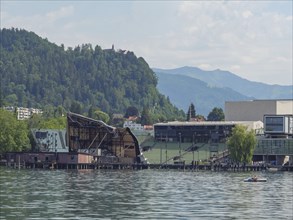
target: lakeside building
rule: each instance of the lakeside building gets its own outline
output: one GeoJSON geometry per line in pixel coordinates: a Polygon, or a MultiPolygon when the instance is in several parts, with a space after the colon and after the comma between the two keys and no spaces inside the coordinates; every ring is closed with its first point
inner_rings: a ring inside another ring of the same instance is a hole
{"type": "Polygon", "coordinates": [[[254,152],[253,161],[259,163],[263,163],[271,165],[282,165],[287,164],[292,167],[293,163],[293,119],[293,115],[265,115],[263,120],[265,124],[261,121],[231,121],[209,122],[210,121],[202,122],[178,122],[158,123],[154,125],[154,135],[155,141],[162,142],[194,143],[206,143],[210,145],[210,149],[215,149],[211,147],[220,143],[225,143],[226,138],[230,136],[232,129],[235,125],[240,124],[254,130],[257,138],[257,144],[254,152]]]}
{"type": "Polygon", "coordinates": [[[68,112],[67,115],[67,141],[69,148],[69,152],[78,152],[87,153],[94,156],[100,161],[105,161],[113,160],[111,162],[132,164],[137,163],[141,163],[144,159],[140,150],[138,140],[129,128],[116,128],[108,125],[102,121],[93,119],[77,114],[68,112]]]}
{"type": "Polygon", "coordinates": [[[257,145],[254,152],[253,160],[262,163],[274,165],[283,165],[287,163],[293,166],[293,141],[292,137],[293,133],[293,99],[281,99],[279,100],[262,100],[240,101],[231,101],[225,102],[225,119],[228,120],[238,121],[245,120],[260,120],[264,122],[264,128],[263,132],[265,134],[257,137],[257,145]]]}
{"type": "Polygon", "coordinates": [[[205,121],[201,122],[193,121],[185,122],[173,121],[175,122],[159,123],[154,124],[154,137],[156,141],[183,142],[181,143],[188,142],[211,142],[215,143],[224,141],[226,137],[228,137],[231,133],[232,129],[235,125],[240,124],[248,127],[248,129],[253,129],[257,133],[262,131],[263,127],[263,123],[260,121],[205,121]]]}
{"type": "Polygon", "coordinates": [[[254,152],[254,161],[264,161],[267,163],[275,165],[283,165],[287,163],[289,166],[293,165],[293,115],[264,115],[264,135],[259,137],[256,148],[254,152]]]}
{"type": "Polygon", "coordinates": [[[79,169],[96,168],[102,166],[109,166],[124,167],[137,165],[141,166],[147,163],[140,149],[137,139],[129,128],[116,128],[108,125],[102,121],[93,119],[77,114],[68,112],[67,115],[67,130],[39,129],[32,130],[35,146],[30,152],[10,152],[6,154],[6,159],[8,164],[13,163],[22,164],[23,166],[36,167],[40,168],[44,167],[70,169],[79,169]]]}
{"type": "Polygon", "coordinates": [[[261,100],[239,101],[225,101],[225,120],[230,121],[263,121],[265,115],[293,115],[293,99],[283,99],[275,100],[261,100]]]}

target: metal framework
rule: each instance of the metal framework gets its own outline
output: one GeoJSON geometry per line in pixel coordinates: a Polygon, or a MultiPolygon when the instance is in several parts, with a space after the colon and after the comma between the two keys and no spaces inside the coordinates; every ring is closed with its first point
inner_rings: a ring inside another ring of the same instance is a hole
{"type": "Polygon", "coordinates": [[[119,162],[124,161],[140,162],[138,156],[141,154],[138,142],[136,138],[129,128],[116,128],[108,125],[102,121],[93,119],[77,114],[69,112],[67,115],[67,141],[69,148],[69,152],[84,152],[89,153],[95,156],[104,157],[117,157],[119,162]]]}

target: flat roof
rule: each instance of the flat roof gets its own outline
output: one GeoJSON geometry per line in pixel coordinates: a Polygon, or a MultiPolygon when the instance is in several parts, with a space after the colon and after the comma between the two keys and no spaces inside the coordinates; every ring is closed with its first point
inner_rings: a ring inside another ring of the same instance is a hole
{"type": "Polygon", "coordinates": [[[246,102],[260,102],[267,101],[265,102],[269,101],[273,101],[276,102],[280,101],[280,102],[284,101],[291,102],[293,101],[293,99],[253,99],[251,100],[247,100],[231,101],[225,101],[225,103],[231,103],[246,102]]]}
{"type": "Polygon", "coordinates": [[[221,126],[228,125],[245,124],[250,124],[258,122],[259,122],[263,123],[260,121],[204,121],[200,122],[196,121],[189,121],[191,122],[185,121],[171,121],[173,122],[159,123],[154,124],[154,126],[206,126],[223,125],[221,126]]]}

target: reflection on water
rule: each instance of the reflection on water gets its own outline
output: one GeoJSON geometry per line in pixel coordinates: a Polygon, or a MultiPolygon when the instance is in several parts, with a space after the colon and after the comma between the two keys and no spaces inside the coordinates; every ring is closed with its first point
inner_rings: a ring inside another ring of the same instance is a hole
{"type": "Polygon", "coordinates": [[[216,218],[221,219],[292,219],[293,195],[293,173],[286,172],[268,173],[256,173],[269,180],[264,183],[249,183],[242,180],[253,173],[211,172],[194,172],[143,170],[137,171],[125,170],[101,170],[75,171],[57,170],[53,171],[45,170],[19,170],[0,168],[0,219],[97,219],[101,218],[112,219],[210,219],[216,218]]]}

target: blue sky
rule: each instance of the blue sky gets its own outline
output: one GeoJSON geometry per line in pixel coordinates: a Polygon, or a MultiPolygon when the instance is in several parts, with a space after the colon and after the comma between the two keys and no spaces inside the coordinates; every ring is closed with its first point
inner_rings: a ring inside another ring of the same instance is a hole
{"type": "Polygon", "coordinates": [[[242,77],[250,80],[272,84],[293,85],[292,72],[292,27],[292,1],[142,1],[13,1],[1,0],[1,28],[9,28],[14,27],[32,31],[58,45],[62,44],[73,47],[90,42],[93,46],[100,45],[103,49],[110,48],[113,43],[116,49],[124,49],[132,51],[138,56],[143,57],[151,67],[162,68],[173,68],[185,66],[194,66],[206,70],[222,69],[230,71],[242,77]]]}

